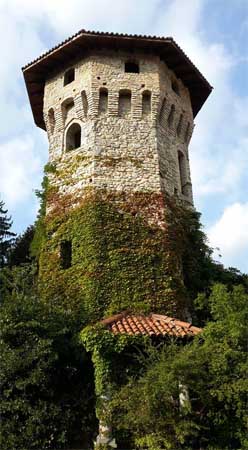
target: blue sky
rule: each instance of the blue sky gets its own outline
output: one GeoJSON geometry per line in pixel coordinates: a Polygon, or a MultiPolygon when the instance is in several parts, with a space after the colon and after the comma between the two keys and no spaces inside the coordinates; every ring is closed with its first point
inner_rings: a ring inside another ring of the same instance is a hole
{"type": "Polygon", "coordinates": [[[202,213],[202,221],[212,246],[220,248],[222,262],[227,266],[233,266],[248,273],[248,82],[248,0],[69,0],[0,0],[0,37],[1,41],[0,92],[0,188],[1,196],[13,218],[15,231],[20,232],[35,220],[38,205],[34,192],[41,184],[43,167],[48,157],[48,145],[46,134],[34,125],[21,71],[21,67],[81,28],[95,30],[173,36],[178,43],[213,86],[214,90],[195,121],[195,130],[190,146],[190,154],[193,189],[196,208],[202,213]]]}

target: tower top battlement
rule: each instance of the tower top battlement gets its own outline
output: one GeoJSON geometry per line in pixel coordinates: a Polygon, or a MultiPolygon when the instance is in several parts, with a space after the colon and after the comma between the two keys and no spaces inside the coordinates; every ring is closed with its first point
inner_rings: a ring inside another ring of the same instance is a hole
{"type": "Polygon", "coordinates": [[[64,41],[24,67],[23,72],[36,125],[45,129],[45,124],[43,116],[43,103],[45,80],[53,74],[61,70],[76,59],[81,59],[89,55],[89,53],[97,49],[117,51],[115,50],[121,50],[133,53],[134,55],[141,52],[158,56],[175,74],[177,78],[181,79],[184,84],[188,89],[190,94],[194,118],[205,102],[211,92],[212,88],[204,77],[174,40],[170,37],[164,37],[133,35],[80,30],[79,32],[64,41]]]}
{"type": "Polygon", "coordinates": [[[178,196],[187,203],[193,204],[188,148],[193,129],[193,120],[210,93],[212,88],[202,75],[172,38],[166,38],[108,33],[87,32],[82,30],[23,68],[24,75],[35,122],[40,127],[47,131],[49,142],[49,160],[57,166],[57,175],[51,180],[60,194],[69,193],[75,200],[82,197],[87,187],[113,191],[166,193],[178,196]]]}

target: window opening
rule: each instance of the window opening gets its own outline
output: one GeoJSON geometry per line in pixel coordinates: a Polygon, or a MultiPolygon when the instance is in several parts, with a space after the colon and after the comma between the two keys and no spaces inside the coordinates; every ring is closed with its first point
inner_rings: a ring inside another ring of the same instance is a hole
{"type": "Polygon", "coordinates": [[[66,135],[66,150],[69,151],[80,147],[81,145],[81,128],[79,124],[77,123],[73,123],[69,128],[66,135]]]}
{"type": "Polygon", "coordinates": [[[168,118],[168,123],[169,127],[171,127],[173,123],[174,119],[175,110],[175,106],[173,105],[172,104],[168,118]]]}
{"type": "Polygon", "coordinates": [[[185,132],[184,141],[186,143],[188,142],[190,130],[190,124],[188,121],[187,127],[185,132]]]}
{"type": "Polygon", "coordinates": [[[165,120],[166,112],[166,98],[164,98],[162,104],[159,115],[159,123],[163,125],[165,120]]]}
{"type": "Polygon", "coordinates": [[[179,86],[176,80],[172,80],[171,82],[172,90],[178,95],[180,94],[179,87],[179,86]]]}
{"type": "Polygon", "coordinates": [[[62,241],[60,245],[60,264],[62,269],[67,269],[71,267],[72,263],[72,242],[69,240],[65,240],[67,241],[62,241]]]}
{"type": "Polygon", "coordinates": [[[177,133],[178,137],[180,136],[182,128],[183,114],[181,114],[179,120],[177,128],[177,133]]]}
{"type": "Polygon", "coordinates": [[[68,70],[67,70],[64,75],[64,86],[68,85],[69,84],[74,81],[75,77],[75,70],[76,69],[72,68],[68,70]]]}
{"type": "Polygon", "coordinates": [[[99,115],[104,114],[106,114],[108,109],[108,90],[103,88],[101,88],[99,94],[99,115]]]}
{"type": "Polygon", "coordinates": [[[55,133],[54,132],[55,124],[55,116],[53,108],[51,108],[48,113],[49,129],[51,134],[55,133]]]}
{"type": "Polygon", "coordinates": [[[126,62],[125,65],[125,72],[128,73],[138,73],[140,72],[139,68],[139,64],[138,64],[134,62],[126,62]]]}
{"type": "Polygon", "coordinates": [[[82,103],[83,107],[84,117],[86,118],[88,114],[88,103],[87,96],[85,91],[82,91],[81,95],[82,99],[82,103]]]}
{"type": "Polygon", "coordinates": [[[65,123],[68,117],[69,112],[73,109],[74,105],[74,102],[72,98],[68,99],[66,99],[62,104],[62,115],[64,123],[65,123]]]}
{"type": "Polygon", "coordinates": [[[142,114],[143,116],[147,116],[147,115],[151,114],[151,92],[149,91],[144,91],[142,95],[142,114]]]}
{"type": "Polygon", "coordinates": [[[118,113],[120,117],[124,117],[131,113],[131,91],[125,90],[123,90],[119,92],[119,98],[118,113]]]}
{"type": "Polygon", "coordinates": [[[185,159],[184,155],[180,150],[178,153],[179,175],[180,177],[180,186],[182,194],[184,194],[185,189],[184,189],[186,185],[186,174],[185,159]]]}

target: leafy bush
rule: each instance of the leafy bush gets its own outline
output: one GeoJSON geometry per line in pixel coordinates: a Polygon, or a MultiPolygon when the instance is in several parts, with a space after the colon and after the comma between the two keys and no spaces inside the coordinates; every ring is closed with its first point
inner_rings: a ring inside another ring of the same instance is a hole
{"type": "Polygon", "coordinates": [[[92,366],[83,349],[79,350],[74,339],[75,334],[81,327],[82,318],[67,314],[61,309],[55,307],[49,310],[37,297],[15,293],[1,306],[1,391],[2,395],[1,410],[2,423],[1,428],[1,449],[6,450],[11,450],[63,448],[67,444],[75,445],[79,442],[89,445],[87,439],[95,428],[93,379],[92,366]]]}
{"type": "Polygon", "coordinates": [[[248,311],[247,306],[248,296],[242,286],[234,287],[230,293],[224,285],[214,285],[209,300],[212,320],[205,328],[201,336],[185,346],[168,344],[162,350],[150,349],[142,363],[146,367],[142,376],[130,378],[129,383],[118,391],[112,403],[112,414],[115,419],[115,425],[118,430],[131,432],[133,442],[142,448],[157,449],[195,448],[222,449],[243,449],[248,448],[247,410],[248,372],[247,350],[248,334],[247,329],[248,311]],[[179,405],[179,395],[186,385],[192,401],[179,405]]]}

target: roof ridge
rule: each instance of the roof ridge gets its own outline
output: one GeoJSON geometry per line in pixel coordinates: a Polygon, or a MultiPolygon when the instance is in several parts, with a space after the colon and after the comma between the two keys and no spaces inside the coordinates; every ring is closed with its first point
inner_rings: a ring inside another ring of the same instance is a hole
{"type": "Polygon", "coordinates": [[[114,322],[118,320],[123,318],[129,314],[131,312],[128,310],[126,310],[122,312],[111,316],[101,320],[100,323],[104,325],[109,325],[114,322]]]}
{"type": "Polygon", "coordinates": [[[33,64],[47,56],[51,53],[64,45],[68,42],[78,37],[83,34],[91,36],[96,35],[96,36],[117,37],[132,38],[136,38],[146,40],[153,40],[160,41],[164,42],[169,41],[179,50],[183,53],[184,57],[189,61],[205,82],[212,88],[212,87],[203,75],[188,56],[171,36],[164,36],[148,35],[111,32],[88,30],[82,29],[70,36],[42,54],[34,60],[27,64],[22,67],[23,72],[24,71],[33,64]]]}
{"type": "Polygon", "coordinates": [[[168,37],[152,35],[133,34],[125,33],[98,31],[81,29],[77,32],[62,41],[50,49],[43,53],[32,61],[26,64],[22,67],[22,71],[24,71],[32,65],[47,56],[51,53],[64,45],[70,41],[84,34],[91,36],[97,35],[95,36],[117,37],[132,38],[137,38],[147,40],[159,40],[164,42],[169,41],[176,43],[172,37],[168,37]]]}
{"type": "MultiPolygon", "coordinates": [[[[175,317],[170,317],[166,315],[163,315],[157,314],[156,313],[151,315],[155,318],[154,319],[166,321],[164,320],[168,319],[174,322],[178,325],[183,326],[187,326],[187,328],[189,328],[193,326],[191,322],[182,321],[181,319],[173,318],[175,317]]],[[[175,327],[175,324],[174,325],[175,327]]]]}

